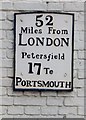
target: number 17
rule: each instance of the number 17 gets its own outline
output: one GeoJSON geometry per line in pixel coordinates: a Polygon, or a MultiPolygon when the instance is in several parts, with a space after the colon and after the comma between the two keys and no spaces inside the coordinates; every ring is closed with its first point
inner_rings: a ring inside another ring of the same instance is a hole
{"type": "MultiPolygon", "coordinates": [[[[40,75],[41,69],[41,63],[34,63],[34,67],[37,66],[37,75],[40,75]]],[[[29,69],[28,73],[31,74],[35,73],[33,71],[33,66],[32,62],[29,62],[28,65],[29,65],[29,69]]]]}

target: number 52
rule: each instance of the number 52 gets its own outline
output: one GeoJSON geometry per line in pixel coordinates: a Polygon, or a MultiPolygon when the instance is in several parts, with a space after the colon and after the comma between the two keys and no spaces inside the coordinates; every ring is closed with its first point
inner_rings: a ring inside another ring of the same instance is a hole
{"type": "MultiPolygon", "coordinates": [[[[44,23],[42,19],[43,15],[37,15],[36,17],[36,21],[35,25],[38,27],[44,26],[43,25],[44,23]]],[[[53,23],[53,17],[51,15],[47,15],[45,18],[46,22],[47,20],[46,25],[50,25],[49,26],[51,25],[52,27],[53,23]]]]}

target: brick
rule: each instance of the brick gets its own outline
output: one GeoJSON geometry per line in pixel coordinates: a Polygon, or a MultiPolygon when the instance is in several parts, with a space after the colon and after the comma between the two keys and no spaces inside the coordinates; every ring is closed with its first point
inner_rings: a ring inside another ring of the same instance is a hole
{"type": "Polygon", "coordinates": [[[13,98],[12,97],[4,96],[2,98],[2,105],[8,105],[6,106],[13,105],[13,98]]]}
{"type": "Polygon", "coordinates": [[[75,89],[71,92],[69,92],[65,91],[67,92],[61,91],[59,91],[58,94],[59,97],[66,97],[70,96],[68,97],[72,96],[76,96],[77,94],[77,90],[75,89]]]}
{"type": "Polygon", "coordinates": [[[2,114],[2,106],[0,106],[0,117],[2,114]]]}
{"type": "Polygon", "coordinates": [[[56,1],[58,0],[43,0],[41,1],[48,3],[46,2],[51,3],[56,3],[60,1],[61,0],[56,1]]]}
{"type": "Polygon", "coordinates": [[[86,85],[86,78],[84,78],[84,85],[86,85]]]}
{"type": "Polygon", "coordinates": [[[2,83],[3,88],[4,87],[8,87],[11,86],[12,88],[12,81],[14,81],[10,78],[3,78],[2,83]]]}
{"type": "Polygon", "coordinates": [[[1,46],[0,47],[4,49],[8,48],[9,49],[13,49],[14,48],[13,43],[12,41],[3,40],[2,43],[0,40],[0,43],[3,45],[1,46]]]}
{"type": "Polygon", "coordinates": [[[12,30],[13,28],[13,22],[11,22],[6,20],[4,21],[0,21],[0,29],[7,30],[12,30]]]}
{"type": "Polygon", "coordinates": [[[82,120],[83,120],[82,116],[78,115],[71,114],[67,114],[66,117],[67,118],[75,118],[79,120],[81,120],[82,117],[82,120]],[[81,119],[78,119],[79,118],[81,119]]]}
{"type": "Polygon", "coordinates": [[[78,107],[78,115],[84,115],[84,107],[78,107]]]}
{"type": "Polygon", "coordinates": [[[4,118],[10,118],[8,119],[13,118],[13,115],[4,114],[6,115],[2,115],[2,118],[6,119],[4,118]]]}
{"type": "Polygon", "coordinates": [[[12,68],[13,66],[13,60],[3,59],[2,64],[4,68],[12,68]]]}
{"type": "MultiPolygon", "coordinates": [[[[86,60],[84,60],[84,69],[86,72],[86,60]]],[[[85,76],[86,78],[86,75],[85,76]]]]}
{"type": "MultiPolygon", "coordinates": [[[[80,31],[74,31],[74,42],[78,43],[77,42],[79,41],[80,37],[80,31]]],[[[75,43],[74,44],[75,46],[75,43]]]]}
{"type": "MultiPolygon", "coordinates": [[[[84,58],[86,58],[86,51],[84,51],[84,58]]],[[[86,60],[85,59],[85,61],[86,61],[86,60]]]]}
{"type": "Polygon", "coordinates": [[[26,91],[24,93],[25,96],[38,96],[36,97],[40,96],[40,92],[38,91],[28,91],[30,92],[26,91]]]}
{"type": "MultiPolygon", "coordinates": [[[[0,87],[2,87],[2,80],[0,78],[0,87]]],[[[0,69],[0,71],[1,71],[1,70],[0,69]]],[[[0,72],[0,74],[1,74],[1,73],[0,72]]]]}
{"type": "Polygon", "coordinates": [[[84,106],[84,98],[82,97],[83,98],[79,97],[67,97],[66,99],[65,97],[64,104],[66,106],[84,106]]]}
{"type": "Polygon", "coordinates": [[[59,114],[75,114],[76,116],[77,112],[77,107],[59,107],[59,114]]]}
{"type": "Polygon", "coordinates": [[[74,69],[84,70],[84,60],[75,60],[74,63],[74,69]]]}
{"type": "Polygon", "coordinates": [[[84,97],[84,88],[80,89],[78,91],[78,96],[80,97],[84,97]]]}
{"type": "Polygon", "coordinates": [[[13,115],[17,115],[25,113],[24,112],[24,108],[21,106],[9,106],[8,109],[8,114],[13,115]]]}
{"type": "Polygon", "coordinates": [[[73,82],[74,89],[75,88],[83,88],[84,86],[84,79],[80,80],[79,81],[76,77],[73,82]]]}
{"type": "Polygon", "coordinates": [[[84,69],[84,79],[86,79],[86,75],[85,72],[86,74],[86,69],[84,69]]]}
{"type": "Polygon", "coordinates": [[[40,113],[40,107],[38,106],[29,106],[25,107],[25,114],[32,115],[39,115],[40,113]]]}
{"type": "Polygon", "coordinates": [[[25,97],[15,97],[14,100],[14,105],[28,105],[29,100],[26,100],[29,98],[25,97]]]}
{"type": "Polygon", "coordinates": [[[78,21],[84,21],[84,12],[79,12],[78,17],[78,21]]]}
{"type": "Polygon", "coordinates": [[[5,21],[0,21],[0,32],[2,29],[2,25],[4,22],[5,21]]]}
{"type": "MultiPolygon", "coordinates": [[[[86,45],[86,29],[85,27],[84,36],[84,45],[86,45]]],[[[86,46],[84,46],[85,51],[86,50],[86,46]]]]}
{"type": "Polygon", "coordinates": [[[21,91],[22,92],[19,91],[15,92],[17,91],[13,91],[13,89],[12,85],[10,85],[12,86],[7,88],[7,92],[8,96],[16,97],[17,96],[23,96],[23,92],[21,91]]]}
{"type": "Polygon", "coordinates": [[[62,106],[63,104],[63,99],[65,98],[61,97],[56,98],[58,97],[47,97],[47,105],[48,105],[52,106],[50,105],[58,106],[62,106]]]}
{"type": "MultiPolygon", "coordinates": [[[[0,48],[0,60],[4,59],[2,57],[2,52],[0,48]]],[[[2,65],[2,61],[0,61],[1,63],[2,65]]],[[[2,67],[2,66],[1,65],[1,67],[2,67]]]]}
{"type": "Polygon", "coordinates": [[[15,97],[14,100],[14,105],[45,105],[46,103],[46,98],[44,97],[15,97]]]}
{"type": "MultiPolygon", "coordinates": [[[[0,67],[2,67],[2,61],[1,63],[2,59],[1,57],[0,60],[0,67]]],[[[0,71],[1,72],[2,72],[1,68],[0,71]]],[[[1,73],[0,73],[1,75],[3,74],[1,73]]]]}
{"type": "Polygon", "coordinates": [[[56,115],[58,112],[58,108],[54,106],[45,106],[41,107],[41,114],[44,115],[56,115]]]}
{"type": "Polygon", "coordinates": [[[0,106],[0,115],[5,115],[7,111],[7,107],[5,106],[1,107],[3,106],[0,106]]]}
{"type": "Polygon", "coordinates": [[[7,47],[7,45],[8,41],[4,40],[2,41],[0,41],[0,44],[3,46],[0,46],[0,48],[6,49],[7,47]]]}
{"type": "Polygon", "coordinates": [[[75,11],[73,12],[78,11],[79,12],[80,10],[80,12],[83,11],[84,11],[84,3],[82,2],[65,2],[64,5],[64,11],[75,11]]]}
{"type": "MultiPolygon", "coordinates": [[[[2,68],[2,76],[3,78],[7,77],[7,68],[2,68]]],[[[3,67],[3,62],[2,65],[3,67]]]]}
{"type": "Polygon", "coordinates": [[[12,21],[14,20],[14,12],[13,11],[9,11],[8,13],[7,11],[7,20],[12,21]]]}
{"type": "Polygon", "coordinates": [[[8,49],[14,49],[14,46],[13,41],[8,41],[7,46],[8,49]]]}
{"type": "MultiPolygon", "coordinates": [[[[76,3],[77,1],[81,3],[82,2],[84,2],[84,0],[68,0],[68,2],[72,3],[76,3]]],[[[67,2],[67,0],[64,0],[64,2],[67,2]]],[[[61,3],[63,0],[60,0],[61,3]]]]}
{"type": "Polygon", "coordinates": [[[0,96],[0,109],[2,106],[2,96],[0,96]]]}
{"type": "Polygon", "coordinates": [[[78,58],[80,59],[84,59],[84,51],[78,51],[78,58]]]}
{"type": "Polygon", "coordinates": [[[73,78],[77,78],[78,76],[78,71],[77,70],[73,70],[73,78]]]}
{"type": "Polygon", "coordinates": [[[77,59],[78,57],[78,51],[74,51],[74,59],[77,59]]]}
{"type": "MultiPolygon", "coordinates": [[[[2,49],[2,59],[6,59],[6,49],[2,49]]],[[[1,53],[0,52],[0,54],[1,54],[1,53]]]]}
{"type": "Polygon", "coordinates": [[[74,20],[77,21],[78,21],[79,12],[75,12],[74,15],[74,20]]]}
{"type": "Polygon", "coordinates": [[[6,31],[6,36],[8,40],[14,40],[14,32],[9,30],[10,31],[6,31]]]}
{"type": "Polygon", "coordinates": [[[84,114],[86,117],[86,111],[85,113],[86,109],[86,106],[84,106],[84,114]]]}
{"type": "Polygon", "coordinates": [[[74,66],[74,70],[77,70],[78,68],[78,60],[74,60],[73,62],[74,66]]]}
{"type": "Polygon", "coordinates": [[[84,25],[82,21],[75,21],[75,31],[84,31],[84,25]]]}
{"type": "Polygon", "coordinates": [[[0,30],[0,39],[6,39],[6,31],[4,30],[0,30]]]}
{"type": "Polygon", "coordinates": [[[63,10],[63,3],[58,3],[54,2],[56,3],[51,2],[51,4],[49,1],[48,6],[48,8],[46,9],[51,10],[63,10]]]}
{"type": "Polygon", "coordinates": [[[57,96],[57,93],[54,91],[43,91],[42,93],[41,91],[41,96],[57,96]]]}
{"type": "Polygon", "coordinates": [[[82,41],[75,41],[74,45],[74,49],[77,50],[83,50],[84,48],[84,42],[82,41]]]}
{"type": "Polygon", "coordinates": [[[5,115],[7,112],[7,106],[3,106],[2,109],[2,115],[5,115]]]}
{"type": "MultiPolygon", "coordinates": [[[[42,0],[31,0],[33,1],[29,0],[26,0],[26,3],[28,2],[29,4],[29,2],[34,3],[38,2],[37,3],[39,2],[42,3],[42,0]]],[[[19,0],[19,2],[22,2],[20,1],[25,2],[25,0],[19,0]]]]}
{"type": "Polygon", "coordinates": [[[6,53],[7,58],[10,59],[14,58],[14,50],[8,49],[6,53]]]}
{"type": "Polygon", "coordinates": [[[7,71],[7,76],[9,77],[13,77],[14,75],[13,68],[9,68],[7,71]]]}
{"type": "Polygon", "coordinates": [[[79,80],[81,77],[83,79],[85,77],[84,74],[84,70],[78,70],[78,76],[79,80]]]}
{"type": "Polygon", "coordinates": [[[84,19],[84,12],[75,12],[74,15],[75,21],[82,21],[83,23],[84,19]]]}
{"type": "Polygon", "coordinates": [[[0,11],[0,20],[5,20],[6,18],[6,12],[2,11],[0,11]]]}
{"type": "MultiPolygon", "coordinates": [[[[2,69],[1,67],[0,70],[0,80],[2,78],[2,69]]],[[[2,63],[0,60],[0,62],[2,68],[2,63]]],[[[0,59],[1,60],[1,57],[0,59]]],[[[1,82],[2,81],[0,81],[0,82],[1,82]]]]}
{"type": "Polygon", "coordinates": [[[84,60],[79,60],[78,63],[78,69],[80,70],[84,70],[84,60]]]}
{"type": "Polygon", "coordinates": [[[46,10],[47,5],[45,3],[43,4],[44,3],[34,2],[35,3],[27,2],[14,2],[13,4],[13,8],[16,10],[23,10],[27,11],[32,10],[46,10]]]}
{"type": "Polygon", "coordinates": [[[0,85],[0,95],[2,95],[2,87],[0,85]]]}
{"type": "Polygon", "coordinates": [[[4,87],[1,88],[0,86],[0,91],[3,91],[1,92],[0,92],[1,94],[0,95],[5,96],[7,93],[7,89],[4,87]]]}
{"type": "Polygon", "coordinates": [[[85,31],[80,31],[79,38],[80,41],[85,41],[84,36],[85,32],[84,34],[85,31]]]}
{"type": "Polygon", "coordinates": [[[0,2],[0,6],[3,6],[1,7],[0,8],[0,10],[13,10],[12,3],[13,2],[7,2],[3,1],[5,2],[0,2]]]}

